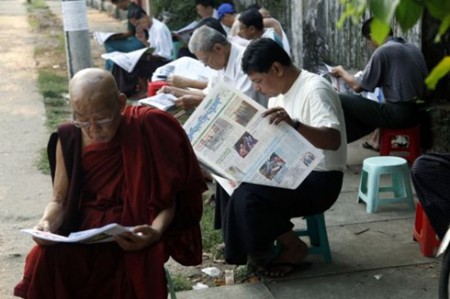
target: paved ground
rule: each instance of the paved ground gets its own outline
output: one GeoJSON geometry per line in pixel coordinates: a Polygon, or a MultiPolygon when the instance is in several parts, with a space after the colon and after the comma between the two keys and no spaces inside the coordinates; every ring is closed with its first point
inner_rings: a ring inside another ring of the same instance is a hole
{"type": "MultiPolygon", "coordinates": [[[[277,280],[268,280],[258,284],[246,284],[177,293],[178,298],[361,298],[436,298],[439,269],[439,259],[421,257],[417,244],[411,239],[415,213],[402,204],[383,207],[377,214],[367,214],[364,205],[356,203],[361,160],[375,153],[361,148],[358,142],[349,146],[349,167],[346,172],[343,190],[335,206],[325,214],[333,258],[333,264],[325,264],[319,256],[309,256],[314,265],[310,270],[277,280]]],[[[50,179],[39,173],[34,165],[39,151],[46,144],[48,133],[44,127],[44,107],[40,96],[36,89],[33,50],[23,0],[2,0],[0,6],[0,90],[2,94],[0,112],[0,298],[11,298],[11,289],[20,277],[25,256],[33,242],[17,232],[20,228],[33,226],[41,214],[43,206],[50,198],[50,179]]],[[[90,31],[108,31],[109,26],[123,26],[120,22],[104,15],[100,18],[95,12],[96,19],[89,17],[90,31]]],[[[57,14],[59,1],[48,1],[57,14]]],[[[303,221],[298,219],[296,225],[303,225],[303,221]]]]}
{"type": "Polygon", "coordinates": [[[26,9],[21,0],[0,1],[0,92],[1,96],[0,115],[0,240],[0,298],[10,298],[12,286],[21,278],[24,257],[33,243],[31,239],[25,237],[19,232],[19,228],[29,227],[35,224],[41,214],[44,205],[50,198],[50,178],[39,173],[35,166],[39,152],[45,145],[48,134],[44,126],[44,117],[45,113],[42,99],[36,89],[36,82],[35,63],[33,57],[33,46],[26,16],[26,9]]]}

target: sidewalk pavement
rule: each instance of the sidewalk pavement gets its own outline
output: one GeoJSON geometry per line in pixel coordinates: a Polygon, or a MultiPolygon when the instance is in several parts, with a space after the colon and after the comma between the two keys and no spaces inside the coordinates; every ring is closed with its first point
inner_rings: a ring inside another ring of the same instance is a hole
{"type": "MultiPolygon", "coordinates": [[[[375,215],[366,213],[365,204],[357,204],[357,196],[362,160],[367,157],[377,155],[373,151],[362,149],[360,140],[348,146],[348,167],[345,173],[343,189],[337,202],[325,215],[333,262],[326,265],[320,256],[309,256],[307,260],[313,262],[313,267],[303,272],[295,273],[281,279],[268,279],[256,284],[241,284],[198,290],[178,292],[176,297],[181,299],[224,298],[253,298],[257,299],[272,298],[396,298],[436,298],[438,293],[438,281],[440,266],[440,259],[422,257],[418,244],[413,241],[414,212],[403,204],[383,205],[375,215]]],[[[96,9],[88,8],[88,20],[90,31],[109,31],[122,27],[123,23],[96,9]]],[[[47,3],[55,14],[60,15],[60,2],[47,0],[47,3]]],[[[294,219],[295,225],[299,227],[304,225],[304,220],[294,219]]],[[[95,48],[94,44],[93,49],[93,58],[95,48]]]]}

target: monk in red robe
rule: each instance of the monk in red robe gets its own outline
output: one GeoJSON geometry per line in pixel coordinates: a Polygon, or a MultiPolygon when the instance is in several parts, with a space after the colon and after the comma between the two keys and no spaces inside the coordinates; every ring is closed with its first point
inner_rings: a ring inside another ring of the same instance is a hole
{"type": "Polygon", "coordinates": [[[198,163],[185,132],[176,120],[165,112],[145,107],[126,107],[126,96],[119,94],[114,78],[109,72],[99,69],[86,69],[77,73],[70,82],[69,89],[73,118],[72,124],[63,124],[50,138],[48,151],[53,181],[53,198],[46,208],[36,229],[66,235],[71,232],[95,228],[111,223],[134,227],[132,231],[116,236],[114,242],[92,244],[70,243],[54,243],[35,239],[37,244],[27,257],[23,279],[14,290],[14,295],[24,298],[56,299],[73,298],[128,298],[168,298],[164,266],[170,255],[182,265],[195,265],[201,263],[202,244],[199,223],[202,213],[202,193],[206,188],[198,163]]]}

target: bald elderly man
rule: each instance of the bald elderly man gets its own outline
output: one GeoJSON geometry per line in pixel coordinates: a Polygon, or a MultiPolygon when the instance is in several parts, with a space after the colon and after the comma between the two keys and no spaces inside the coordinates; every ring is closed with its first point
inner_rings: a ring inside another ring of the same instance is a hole
{"type": "Polygon", "coordinates": [[[265,107],[267,107],[267,102],[268,98],[263,95],[258,93],[253,89],[252,84],[248,76],[242,71],[241,62],[245,48],[228,40],[229,39],[218,31],[207,26],[202,26],[195,30],[189,42],[189,50],[206,66],[218,71],[216,76],[210,78],[206,88],[202,90],[198,90],[184,89],[171,86],[165,86],[160,92],[171,93],[178,97],[176,104],[184,109],[189,109],[197,106],[210,91],[218,82],[224,82],[236,88],[265,107]]]}
{"type": "Polygon", "coordinates": [[[201,195],[205,187],[198,163],[184,131],[174,118],[162,111],[145,107],[126,107],[126,96],[119,93],[114,78],[105,70],[91,68],[80,71],[72,79],[69,86],[70,100],[73,116],[71,123],[62,124],[50,138],[48,149],[53,181],[53,197],[45,209],[42,217],[35,228],[42,231],[66,235],[72,232],[97,228],[114,222],[133,229],[115,237],[113,242],[89,244],[75,243],[56,243],[34,239],[37,244],[28,255],[23,278],[14,291],[15,296],[29,298],[167,298],[167,291],[164,264],[170,256],[182,264],[193,265],[201,263],[202,250],[199,223],[202,213],[202,202],[201,195]]]}

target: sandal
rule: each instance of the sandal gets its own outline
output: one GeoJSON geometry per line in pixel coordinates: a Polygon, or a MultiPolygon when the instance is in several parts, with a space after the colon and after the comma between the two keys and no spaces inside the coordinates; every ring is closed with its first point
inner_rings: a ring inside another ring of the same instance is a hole
{"type": "Polygon", "coordinates": [[[264,271],[262,271],[262,274],[267,277],[274,278],[278,278],[283,277],[294,272],[297,272],[306,270],[312,267],[312,263],[308,262],[293,263],[285,262],[279,262],[281,263],[276,263],[268,265],[264,271]]]}
{"type": "Polygon", "coordinates": [[[376,148],[371,145],[366,141],[362,144],[362,146],[363,148],[373,150],[373,151],[377,151],[378,153],[379,149],[380,148],[376,148]]]}

